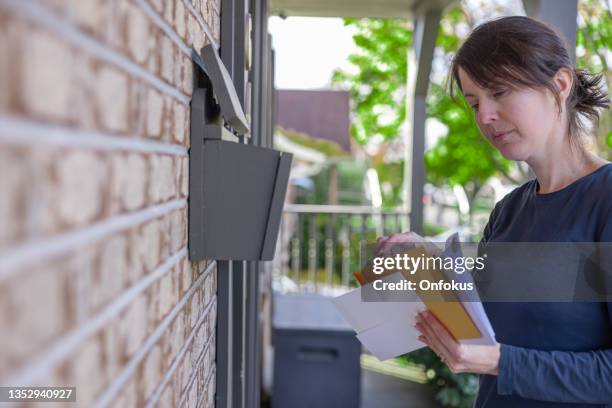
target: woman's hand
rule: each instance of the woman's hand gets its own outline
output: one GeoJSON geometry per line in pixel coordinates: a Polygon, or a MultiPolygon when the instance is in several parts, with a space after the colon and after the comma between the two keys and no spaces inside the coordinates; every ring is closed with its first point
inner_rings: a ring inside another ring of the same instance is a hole
{"type": "Polygon", "coordinates": [[[433,244],[414,232],[406,232],[379,237],[377,240],[374,252],[375,256],[392,256],[394,245],[395,249],[413,245],[419,247],[424,247],[431,255],[438,255],[441,251],[433,244]]]}
{"type": "Polygon", "coordinates": [[[449,368],[454,373],[468,372],[473,373],[497,375],[500,355],[500,343],[493,346],[473,345],[462,344],[455,340],[449,332],[431,312],[424,311],[417,314],[415,327],[421,334],[418,339],[423,342],[433,350],[449,368]]]}

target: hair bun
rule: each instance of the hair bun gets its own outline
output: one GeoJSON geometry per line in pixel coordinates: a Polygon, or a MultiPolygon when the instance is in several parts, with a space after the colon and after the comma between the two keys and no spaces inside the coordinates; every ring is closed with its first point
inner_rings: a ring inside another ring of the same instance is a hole
{"type": "Polygon", "coordinates": [[[568,105],[573,108],[582,115],[591,121],[597,123],[599,119],[599,109],[608,109],[610,104],[610,100],[607,94],[603,88],[604,80],[603,74],[594,75],[583,69],[575,69],[575,91],[572,99],[568,101],[568,105]]]}

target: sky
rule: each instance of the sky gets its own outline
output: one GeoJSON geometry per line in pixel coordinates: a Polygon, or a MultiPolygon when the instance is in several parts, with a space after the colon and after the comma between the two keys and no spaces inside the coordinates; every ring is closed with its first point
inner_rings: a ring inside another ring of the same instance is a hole
{"type": "Polygon", "coordinates": [[[272,35],[272,40],[276,58],[276,68],[275,86],[279,89],[314,89],[329,88],[333,71],[338,68],[349,69],[348,57],[356,48],[352,40],[353,28],[345,27],[341,18],[324,18],[290,17],[284,19],[274,16],[269,19],[269,31],[272,35]]]}

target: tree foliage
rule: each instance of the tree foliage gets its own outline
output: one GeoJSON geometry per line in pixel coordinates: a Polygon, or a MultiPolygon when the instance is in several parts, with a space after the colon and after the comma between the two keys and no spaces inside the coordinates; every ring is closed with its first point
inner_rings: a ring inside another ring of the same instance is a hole
{"type": "MultiPolygon", "coordinates": [[[[333,82],[348,85],[351,95],[354,113],[352,135],[358,142],[363,144],[374,138],[385,141],[399,137],[406,113],[407,72],[407,52],[411,46],[412,34],[410,23],[403,20],[361,19],[347,19],[346,24],[355,27],[356,33],[353,37],[359,51],[349,58],[356,68],[356,72],[335,72],[333,82]]],[[[456,103],[446,94],[443,83],[431,83],[428,95],[428,117],[437,119],[447,127],[448,131],[426,155],[425,160],[427,180],[437,185],[461,185],[466,189],[469,198],[473,198],[488,178],[500,171],[507,176],[511,164],[481,138],[470,111],[461,104],[456,103]]],[[[461,7],[457,5],[442,17],[436,44],[437,49],[447,57],[458,49],[461,39],[455,31],[459,24],[467,25],[468,21],[461,7]]],[[[373,161],[379,172],[381,182],[392,182],[395,187],[404,174],[397,173],[404,167],[396,164],[387,170],[378,156],[373,161]]],[[[396,189],[392,189],[392,196],[385,196],[385,203],[397,205],[401,197],[396,189]]]]}
{"type": "MultiPolygon", "coordinates": [[[[612,57],[612,14],[609,0],[580,0],[578,10],[580,18],[576,41],[577,45],[577,66],[588,70],[593,73],[603,73],[606,80],[606,85],[609,93],[612,80],[612,74],[609,68],[609,62],[612,57]]],[[[612,111],[602,112],[599,129],[595,133],[600,154],[612,160],[612,115],[612,111]]]]}
{"type": "Polygon", "coordinates": [[[334,73],[332,82],[347,84],[350,90],[354,114],[352,122],[351,134],[359,144],[364,144],[373,137],[380,137],[384,140],[395,138],[399,133],[399,129],[405,119],[406,104],[405,104],[407,68],[407,50],[412,40],[412,33],[408,21],[396,19],[345,19],[345,25],[353,26],[357,31],[353,38],[360,52],[349,56],[349,60],[358,70],[354,73],[338,71],[334,73]]]}

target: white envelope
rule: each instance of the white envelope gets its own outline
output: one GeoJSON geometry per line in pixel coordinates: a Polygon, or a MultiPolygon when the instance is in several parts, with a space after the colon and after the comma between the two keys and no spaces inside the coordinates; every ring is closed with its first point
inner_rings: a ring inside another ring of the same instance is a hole
{"type": "MultiPolygon", "coordinates": [[[[425,305],[419,300],[415,292],[409,291],[400,294],[400,298],[406,301],[386,301],[390,298],[389,292],[374,290],[372,282],[331,300],[343,317],[357,333],[357,337],[364,346],[381,361],[408,353],[426,345],[418,340],[419,333],[414,327],[416,313],[426,309],[425,305]],[[379,298],[381,301],[362,301],[362,289],[366,294],[366,298],[370,300],[379,298]]],[[[495,335],[484,309],[475,290],[467,296],[461,296],[463,305],[482,335],[479,339],[459,340],[465,344],[495,345],[495,335]]],[[[461,256],[460,246],[457,253],[452,253],[452,249],[457,250],[458,237],[455,233],[446,242],[445,256],[461,256]]],[[[404,279],[400,272],[382,278],[382,282],[397,282],[404,279]]],[[[472,281],[471,275],[467,273],[454,278],[460,281],[472,281]]],[[[393,294],[393,299],[398,299],[397,294],[393,294]]]]}
{"type": "Polygon", "coordinates": [[[414,326],[415,322],[414,315],[418,310],[419,305],[412,303],[408,303],[414,306],[413,312],[406,315],[402,315],[369,329],[357,334],[357,337],[364,346],[375,356],[382,361],[405,354],[426,346],[425,344],[418,340],[419,333],[414,326]]]}

